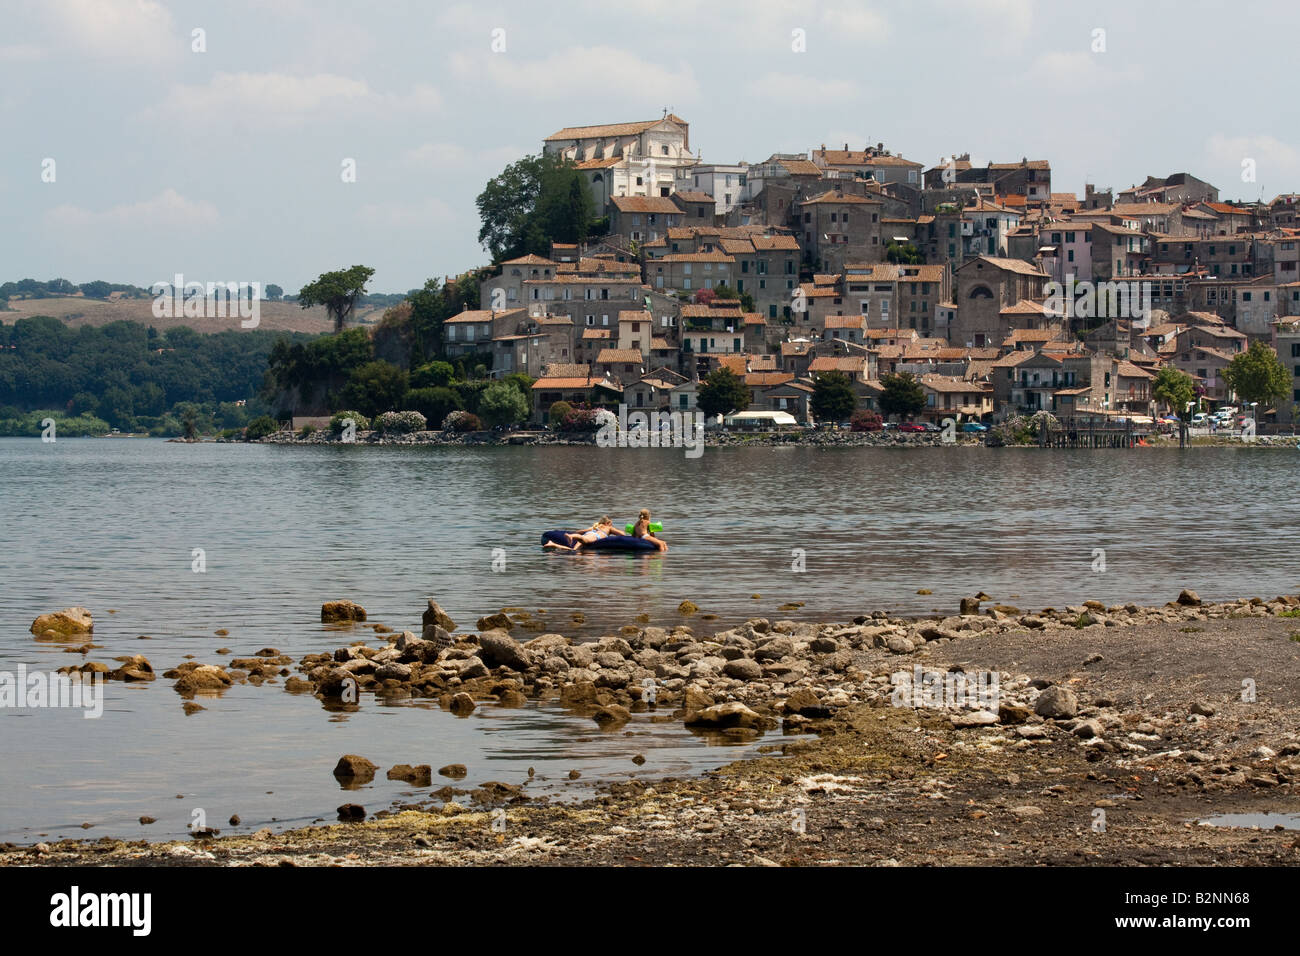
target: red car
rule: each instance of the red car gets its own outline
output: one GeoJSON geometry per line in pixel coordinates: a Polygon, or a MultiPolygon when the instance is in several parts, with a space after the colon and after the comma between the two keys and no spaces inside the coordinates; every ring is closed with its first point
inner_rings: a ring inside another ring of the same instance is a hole
{"type": "Polygon", "coordinates": [[[925,432],[926,430],[923,424],[912,422],[899,424],[898,429],[901,432],[911,432],[909,433],[925,432]]]}

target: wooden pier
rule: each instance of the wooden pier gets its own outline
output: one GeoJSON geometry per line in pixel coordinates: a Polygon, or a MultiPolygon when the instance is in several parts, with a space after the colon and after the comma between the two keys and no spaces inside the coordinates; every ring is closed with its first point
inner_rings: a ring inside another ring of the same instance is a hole
{"type": "Polygon", "coordinates": [[[1089,418],[1060,419],[1054,427],[1048,427],[1045,423],[1040,427],[1038,442],[1041,447],[1066,448],[1132,448],[1153,431],[1154,425],[1136,425],[1130,420],[1114,422],[1089,418]]]}

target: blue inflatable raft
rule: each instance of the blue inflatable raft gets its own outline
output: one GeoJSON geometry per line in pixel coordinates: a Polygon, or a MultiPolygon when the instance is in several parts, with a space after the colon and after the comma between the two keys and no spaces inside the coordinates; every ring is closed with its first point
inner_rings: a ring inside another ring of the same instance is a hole
{"type": "MultiPolygon", "coordinates": [[[[654,552],[658,551],[657,546],[647,540],[624,535],[612,535],[592,543],[584,544],[580,550],[584,552],[593,551],[654,552]]],[[[562,529],[557,529],[544,532],[541,537],[542,545],[552,542],[563,545],[567,544],[566,535],[570,533],[562,529]]]]}

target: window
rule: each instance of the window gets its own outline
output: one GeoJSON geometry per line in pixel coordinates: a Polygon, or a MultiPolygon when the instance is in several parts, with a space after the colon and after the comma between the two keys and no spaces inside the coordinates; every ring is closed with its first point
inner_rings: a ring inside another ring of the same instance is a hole
{"type": "Polygon", "coordinates": [[[804,216],[804,220],[803,220],[805,224],[811,223],[811,213],[805,211],[804,216]]]}
{"type": "Polygon", "coordinates": [[[669,147],[666,145],[661,145],[661,151],[662,155],[669,155],[669,147]]]}
{"type": "Polygon", "coordinates": [[[688,276],[692,274],[692,263],[684,263],[683,269],[684,275],[688,275],[688,276]]]}
{"type": "MultiPolygon", "coordinates": [[[[450,342],[454,341],[456,337],[455,333],[456,331],[456,326],[451,324],[446,325],[447,333],[447,340],[450,342]]],[[[1293,346],[1293,356],[1295,353],[1296,346],[1293,346]]]]}
{"type": "Polygon", "coordinates": [[[833,212],[830,215],[830,221],[833,223],[837,221],[837,214],[833,212]]]}
{"type": "Polygon", "coordinates": [[[601,319],[602,317],[602,326],[609,326],[609,318],[608,314],[602,314],[601,319]]]}

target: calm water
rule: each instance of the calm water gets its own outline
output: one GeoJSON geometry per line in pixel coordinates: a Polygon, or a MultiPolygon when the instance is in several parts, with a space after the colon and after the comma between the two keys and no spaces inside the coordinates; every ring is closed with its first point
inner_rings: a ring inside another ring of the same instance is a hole
{"type": "MultiPolygon", "coordinates": [[[[655,623],[676,623],[678,603],[689,597],[723,627],[753,615],[831,620],[883,608],[898,614],[955,609],[961,596],[979,591],[1024,608],[1083,601],[1159,603],[1192,586],[1204,597],[1271,596],[1300,589],[1293,558],[1300,459],[1296,450],[1158,449],[1115,451],[820,449],[710,449],[693,461],[675,449],[188,446],[154,440],[0,440],[0,669],[51,669],[81,658],[32,639],[27,627],[39,613],[81,603],[96,614],[94,661],[143,652],[160,672],[192,656],[206,663],[222,645],[243,656],[270,645],[296,657],[351,640],[319,625],[320,602],[345,596],[367,607],[371,620],[417,631],[425,597],[434,596],[462,627],[506,605],[544,611],[549,630],[592,639],[646,614],[655,623]],[[607,512],[620,524],[650,507],[672,547],[667,555],[544,555],[537,544],[541,529],[590,523],[607,512]],[[203,549],[206,571],[192,571],[194,549],[203,549]],[[777,611],[787,601],[806,602],[798,612],[777,611]]],[[[353,715],[330,714],[313,697],[287,695],[279,685],[238,686],[187,719],[168,680],[145,685],[110,684],[104,718],[86,721],[76,710],[0,711],[0,838],[29,843],[41,835],[161,837],[181,833],[197,807],[225,833],[232,812],[249,828],[307,822],[350,800],[375,810],[417,792],[382,775],[394,762],[468,765],[467,786],[493,779],[520,784],[536,768],[532,791],[567,795],[593,780],[636,773],[688,773],[725,762],[740,753],[643,718],[612,734],[556,708],[480,709],[463,721],[423,703],[380,706],[367,696],[353,715]],[[382,767],[375,783],[354,794],[340,792],[329,770],[342,752],[363,753],[382,767]]]]}

